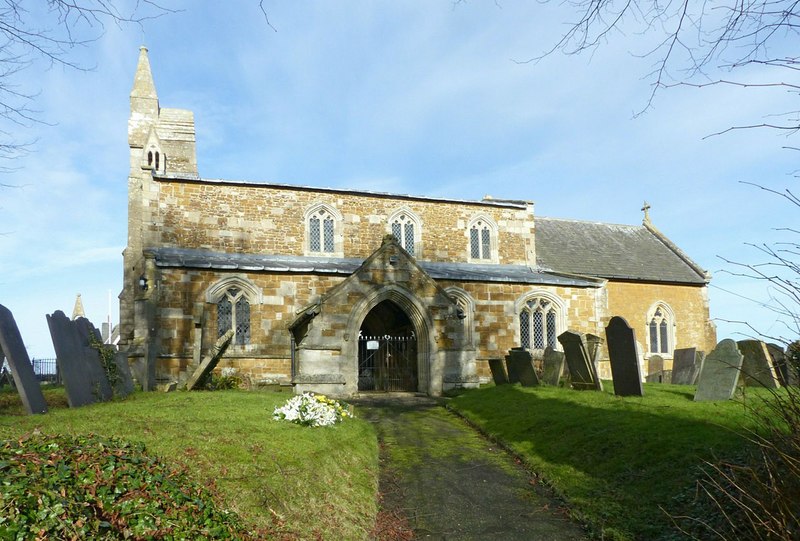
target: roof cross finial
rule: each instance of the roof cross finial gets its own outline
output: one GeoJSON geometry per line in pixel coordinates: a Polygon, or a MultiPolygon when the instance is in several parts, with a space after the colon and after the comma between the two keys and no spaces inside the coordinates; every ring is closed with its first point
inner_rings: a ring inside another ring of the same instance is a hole
{"type": "Polygon", "coordinates": [[[641,209],[644,213],[644,217],[643,221],[649,223],[650,221],[649,213],[649,209],[651,208],[650,204],[646,201],[645,200],[643,206],[641,209]]]}

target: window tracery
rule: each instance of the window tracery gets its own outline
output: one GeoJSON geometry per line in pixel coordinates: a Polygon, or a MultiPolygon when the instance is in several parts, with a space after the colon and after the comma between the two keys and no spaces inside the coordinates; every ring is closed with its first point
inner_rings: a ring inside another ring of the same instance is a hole
{"type": "Polygon", "coordinates": [[[558,345],[557,338],[559,331],[559,323],[561,308],[554,300],[543,296],[533,296],[524,303],[519,311],[520,341],[521,347],[528,349],[544,349],[549,346],[556,350],[558,345]]]}

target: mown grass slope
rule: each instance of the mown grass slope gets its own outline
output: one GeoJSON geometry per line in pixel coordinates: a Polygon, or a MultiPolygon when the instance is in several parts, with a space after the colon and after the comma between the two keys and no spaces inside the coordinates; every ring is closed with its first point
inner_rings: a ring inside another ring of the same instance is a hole
{"type": "MultiPolygon", "coordinates": [[[[743,430],[755,427],[752,412],[740,401],[712,402],[693,402],[694,386],[645,384],[645,397],[618,397],[609,392],[593,392],[551,387],[525,388],[517,386],[489,387],[464,393],[451,400],[449,407],[463,415],[487,434],[506,444],[563,496],[577,517],[589,523],[595,535],[607,539],[666,539],[676,535],[669,514],[679,515],[691,507],[692,490],[704,460],[713,460],[715,456],[737,456],[746,447],[743,430]]],[[[749,396],[760,393],[748,390],[749,396]]]]}
{"type": "Polygon", "coordinates": [[[191,478],[202,484],[213,481],[221,498],[220,506],[235,512],[254,528],[265,528],[289,539],[367,539],[378,510],[376,500],[378,474],[377,441],[373,427],[363,420],[351,419],[332,427],[310,428],[272,420],[272,410],[292,396],[287,393],[240,391],[156,393],[137,393],[126,399],[74,409],[64,408],[63,391],[53,390],[45,393],[52,410],[47,415],[23,416],[15,394],[0,393],[0,440],[16,439],[35,431],[45,434],[96,434],[144,444],[148,453],[156,455],[166,462],[187,467],[191,478]]]}

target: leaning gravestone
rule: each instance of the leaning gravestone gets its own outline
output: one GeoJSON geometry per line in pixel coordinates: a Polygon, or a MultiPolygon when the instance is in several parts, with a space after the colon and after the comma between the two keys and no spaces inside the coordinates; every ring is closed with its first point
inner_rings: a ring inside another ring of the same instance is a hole
{"type": "Polygon", "coordinates": [[[100,352],[95,345],[102,344],[101,334],[86,317],[79,317],[71,322],[74,327],[77,331],[80,342],[83,344],[84,360],[91,376],[92,380],[98,382],[97,387],[97,392],[101,401],[109,401],[113,396],[113,390],[100,352]]]}
{"type": "Polygon", "coordinates": [[[571,380],[572,387],[577,390],[598,390],[598,383],[592,365],[584,335],[571,331],[566,331],[557,337],[562,345],[571,380]]]}
{"type": "Polygon", "coordinates": [[[531,387],[540,385],[538,376],[533,367],[533,360],[530,352],[523,349],[512,349],[507,358],[507,363],[510,369],[509,372],[513,372],[523,387],[531,387]]]}
{"type": "Polygon", "coordinates": [[[699,351],[695,348],[682,348],[674,350],[674,354],[672,376],[672,383],[683,385],[694,385],[702,368],[705,356],[703,352],[699,351]]]}
{"type": "Polygon", "coordinates": [[[558,386],[563,373],[565,361],[565,357],[563,352],[557,351],[549,346],[544,350],[543,365],[543,382],[548,385],[558,386]]]}
{"type": "Polygon", "coordinates": [[[107,400],[111,398],[112,392],[97,351],[90,347],[88,339],[90,331],[86,325],[81,325],[80,330],[77,323],[72,321],[61,311],[57,311],[50,315],[46,316],[57,360],[57,364],[65,387],[68,402],[71,408],[94,403],[100,400],[107,400]],[[95,353],[87,352],[88,349],[95,353]]]}
{"type": "Polygon", "coordinates": [[[134,384],[130,367],[128,360],[128,356],[127,352],[119,351],[115,352],[114,362],[116,369],[116,380],[113,386],[113,391],[116,396],[124,397],[130,395],[134,390],[134,384]]]}
{"type": "Polygon", "coordinates": [[[101,391],[104,400],[110,399],[112,395],[123,397],[133,392],[134,388],[130,366],[128,362],[127,352],[114,352],[113,364],[113,381],[108,380],[108,374],[103,365],[100,352],[92,344],[101,344],[101,347],[109,347],[102,345],[102,336],[99,330],[86,318],[80,317],[73,321],[73,325],[77,328],[81,341],[90,345],[84,349],[86,358],[93,373],[93,377],[102,382],[105,376],[111,387],[101,391]]]}
{"type": "Polygon", "coordinates": [[[781,385],[786,386],[791,385],[790,380],[790,372],[785,352],[780,345],[772,343],[767,343],[766,346],[781,385]]]}
{"type": "Polygon", "coordinates": [[[784,351],[783,347],[777,344],[771,343],[767,343],[767,349],[772,359],[772,363],[776,370],[781,385],[786,386],[798,386],[798,373],[800,366],[795,366],[791,363],[788,350],[784,351]]]}
{"type": "Polygon", "coordinates": [[[651,355],[648,361],[648,373],[645,380],[650,383],[664,383],[664,359],[659,355],[651,355]]]}
{"type": "Polygon", "coordinates": [[[780,385],[772,359],[765,343],[758,340],[742,340],[737,342],[738,347],[743,356],[742,369],[742,376],[743,381],[746,386],[756,386],[770,388],[779,388],[780,385]]]}
{"type": "Polygon", "coordinates": [[[489,366],[492,374],[493,380],[496,386],[507,384],[509,383],[503,359],[491,358],[489,361],[489,366]]]}
{"type": "Polygon", "coordinates": [[[186,390],[192,390],[212,372],[227,349],[234,335],[233,329],[230,329],[218,339],[211,351],[203,360],[186,383],[186,390]]]}
{"type": "Polygon", "coordinates": [[[699,376],[694,401],[730,400],[733,396],[739,379],[743,358],[734,340],[730,339],[724,339],[716,347],[704,360],[702,369],[699,376]]]}
{"type": "Polygon", "coordinates": [[[614,315],[606,328],[606,335],[615,394],[619,396],[643,396],[642,381],[634,330],[628,325],[624,318],[614,315]]]}
{"type": "Polygon", "coordinates": [[[47,413],[47,406],[38,381],[35,374],[16,323],[11,312],[5,307],[0,304],[0,349],[7,358],[12,376],[20,398],[28,414],[41,413],[47,413]]]}

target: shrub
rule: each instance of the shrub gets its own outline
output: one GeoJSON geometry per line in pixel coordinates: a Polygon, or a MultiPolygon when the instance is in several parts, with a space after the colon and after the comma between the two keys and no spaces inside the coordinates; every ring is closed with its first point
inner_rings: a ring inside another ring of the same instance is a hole
{"type": "Polygon", "coordinates": [[[734,541],[739,539],[788,541],[800,539],[800,516],[796,510],[800,499],[800,388],[794,386],[773,392],[771,396],[759,401],[752,409],[757,422],[757,428],[748,432],[747,436],[752,445],[751,449],[738,458],[707,462],[698,481],[698,497],[694,503],[694,511],[689,518],[684,517],[676,521],[680,530],[694,538],[705,539],[709,538],[734,541]]]}

